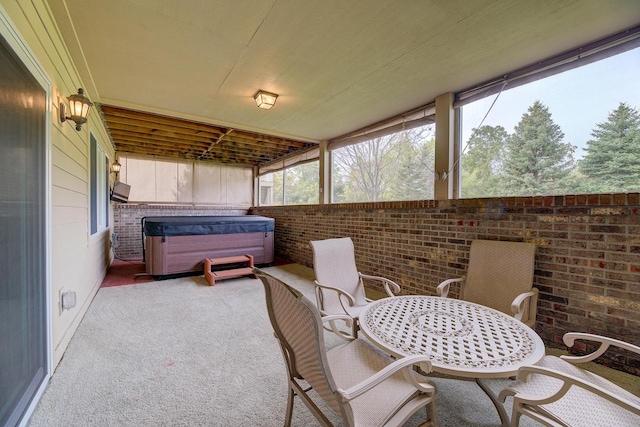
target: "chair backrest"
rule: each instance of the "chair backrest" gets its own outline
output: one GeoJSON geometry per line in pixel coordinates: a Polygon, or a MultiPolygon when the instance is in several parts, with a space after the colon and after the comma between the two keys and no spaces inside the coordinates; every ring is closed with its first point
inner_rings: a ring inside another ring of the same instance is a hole
{"type": "Polygon", "coordinates": [[[288,369],[291,375],[297,378],[303,378],[338,414],[342,413],[340,405],[333,392],[337,388],[328,368],[321,317],[315,305],[297,290],[287,285],[278,279],[258,270],[254,270],[263,283],[265,289],[267,308],[272,326],[277,337],[280,342],[288,369]]]}
{"type": "MultiPolygon", "coordinates": [[[[350,237],[344,238],[335,238],[310,242],[313,253],[313,263],[315,275],[317,282],[322,285],[329,286],[341,289],[352,295],[355,299],[356,305],[363,305],[367,303],[364,287],[361,283],[355,260],[354,246],[350,237]]],[[[340,303],[335,292],[322,292],[321,309],[328,309],[332,307],[340,308],[340,303]]]]}
{"type": "Polygon", "coordinates": [[[471,244],[468,269],[465,283],[460,295],[461,299],[487,306],[511,315],[511,304],[517,295],[532,290],[535,262],[536,244],[529,243],[478,240],[474,240],[471,244]]]}

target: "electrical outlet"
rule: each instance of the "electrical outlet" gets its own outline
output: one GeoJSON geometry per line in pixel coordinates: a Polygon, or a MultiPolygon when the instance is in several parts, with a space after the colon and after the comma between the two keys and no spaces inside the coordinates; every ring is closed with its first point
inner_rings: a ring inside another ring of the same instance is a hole
{"type": "Polygon", "coordinates": [[[58,307],[59,315],[62,315],[63,311],[62,300],[62,294],[64,293],[64,289],[62,286],[58,291],[58,307]]]}
{"type": "Polygon", "coordinates": [[[61,302],[62,306],[62,310],[70,310],[76,306],[77,300],[76,292],[74,291],[68,291],[63,293],[62,294],[61,302]]]}

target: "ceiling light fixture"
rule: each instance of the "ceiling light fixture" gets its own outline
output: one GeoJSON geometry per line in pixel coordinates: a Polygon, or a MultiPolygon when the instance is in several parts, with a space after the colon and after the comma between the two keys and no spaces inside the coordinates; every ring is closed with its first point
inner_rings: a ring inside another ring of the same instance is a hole
{"type": "Polygon", "coordinates": [[[80,87],[77,94],[70,95],[67,99],[69,100],[69,107],[71,115],[67,117],[66,114],[66,106],[62,101],[60,104],[60,120],[63,122],[69,119],[76,123],[76,130],[80,132],[82,124],[86,123],[90,107],[94,104],[84,95],[84,90],[80,87]]]}
{"type": "Polygon", "coordinates": [[[271,109],[275,104],[278,95],[274,93],[267,92],[262,90],[258,90],[254,96],[256,103],[259,108],[267,109],[271,109]]]}

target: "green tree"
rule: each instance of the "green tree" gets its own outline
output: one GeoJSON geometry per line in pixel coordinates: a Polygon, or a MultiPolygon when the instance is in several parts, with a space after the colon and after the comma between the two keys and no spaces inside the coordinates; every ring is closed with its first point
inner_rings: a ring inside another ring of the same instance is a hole
{"type": "Polygon", "coordinates": [[[386,200],[421,200],[433,198],[434,186],[435,142],[433,126],[424,126],[401,132],[399,142],[394,149],[398,151],[397,173],[389,184],[389,190],[386,200]]]}
{"type": "Polygon", "coordinates": [[[285,201],[287,205],[298,204],[317,204],[319,201],[319,162],[315,161],[308,163],[302,164],[285,170],[285,201]]]}
{"type": "Polygon", "coordinates": [[[504,154],[509,136],[506,130],[501,126],[482,126],[481,128],[472,130],[472,135],[468,143],[468,148],[462,157],[462,195],[467,198],[487,197],[499,195],[502,179],[504,154]]]}
{"type": "Polygon", "coordinates": [[[401,200],[416,200],[432,198],[434,182],[434,163],[435,143],[432,126],[423,126],[402,131],[349,146],[333,151],[333,200],[338,203],[347,202],[401,200]]]}
{"type": "Polygon", "coordinates": [[[539,101],[535,101],[528,109],[514,129],[514,133],[507,139],[505,156],[503,165],[505,176],[505,189],[509,195],[533,195],[562,193],[570,184],[568,179],[574,167],[573,154],[576,146],[563,142],[564,135],[559,126],[553,120],[547,107],[539,101]]]}
{"type": "Polygon", "coordinates": [[[591,133],[593,138],[587,142],[587,154],[579,163],[579,169],[585,175],[584,189],[596,192],[607,192],[638,191],[640,187],[640,115],[638,111],[625,103],[620,103],[618,107],[609,114],[606,122],[597,124],[595,129],[591,133]]]}
{"type": "Polygon", "coordinates": [[[393,149],[395,144],[399,140],[397,134],[376,138],[365,142],[347,146],[333,152],[335,169],[345,176],[344,199],[337,202],[378,201],[383,200],[388,185],[393,179],[396,172],[396,163],[398,156],[398,151],[393,149]]]}
{"type": "Polygon", "coordinates": [[[278,171],[267,174],[260,177],[260,204],[267,206],[283,205],[283,171],[278,171]]]}

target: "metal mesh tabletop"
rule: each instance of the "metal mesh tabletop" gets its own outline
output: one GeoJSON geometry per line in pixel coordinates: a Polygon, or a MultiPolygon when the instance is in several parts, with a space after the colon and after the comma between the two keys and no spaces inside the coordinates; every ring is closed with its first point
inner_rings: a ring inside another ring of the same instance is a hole
{"type": "Polygon", "coordinates": [[[501,312],[476,304],[454,299],[425,296],[403,296],[379,300],[366,309],[360,316],[361,329],[365,336],[381,348],[398,357],[409,355],[430,355],[434,370],[444,373],[477,378],[488,377],[505,377],[515,375],[519,366],[537,363],[544,355],[544,344],[535,332],[521,322],[501,312]]]}

